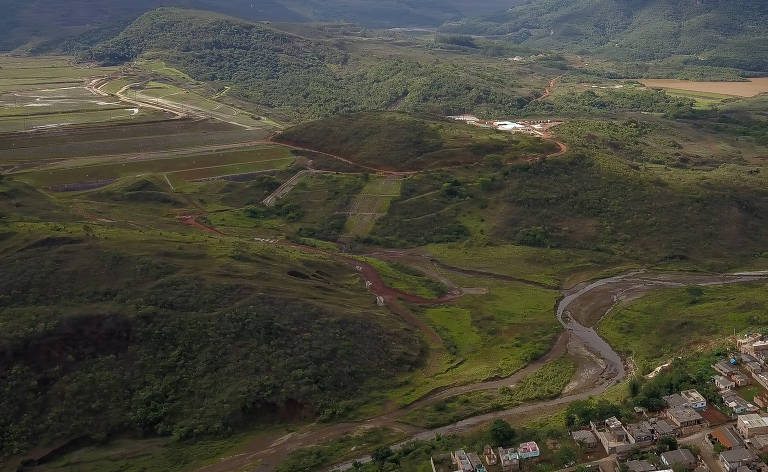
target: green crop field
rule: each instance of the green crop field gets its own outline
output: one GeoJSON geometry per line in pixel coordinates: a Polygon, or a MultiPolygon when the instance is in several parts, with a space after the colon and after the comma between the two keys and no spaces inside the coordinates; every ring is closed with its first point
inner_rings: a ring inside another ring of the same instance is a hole
{"type": "Polygon", "coordinates": [[[145,100],[151,103],[163,104],[168,103],[181,110],[201,111],[218,119],[246,127],[261,128],[271,128],[276,124],[272,121],[262,119],[253,114],[203,96],[193,91],[170,84],[157,82],[150,82],[140,89],[129,88],[125,93],[126,97],[145,100]]]}
{"type": "Polygon", "coordinates": [[[279,169],[291,164],[294,159],[286,148],[275,146],[265,147],[260,148],[201,154],[182,155],[166,158],[135,160],[128,162],[93,163],[86,159],[67,162],[68,167],[50,168],[18,174],[19,178],[36,185],[47,187],[84,182],[108,180],[149,174],[166,173],[173,173],[182,180],[192,180],[210,177],[269,169],[279,169]]]}
{"type": "Polygon", "coordinates": [[[2,56],[0,60],[0,104],[4,105],[0,110],[0,133],[11,133],[83,125],[133,123],[165,119],[166,115],[158,111],[141,109],[111,97],[106,97],[86,89],[87,82],[95,78],[104,77],[116,72],[117,68],[105,67],[84,67],[74,66],[72,58],[32,57],[19,58],[2,56]]]}
{"type": "Polygon", "coordinates": [[[352,201],[348,210],[349,214],[344,229],[344,235],[351,237],[363,237],[370,233],[377,219],[388,211],[390,200],[400,195],[402,180],[397,178],[373,178],[352,201]]]}

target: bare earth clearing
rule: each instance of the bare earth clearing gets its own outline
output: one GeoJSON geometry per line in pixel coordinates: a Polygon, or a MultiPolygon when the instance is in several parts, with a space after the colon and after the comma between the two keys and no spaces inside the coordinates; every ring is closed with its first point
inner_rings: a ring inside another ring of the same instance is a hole
{"type": "Polygon", "coordinates": [[[753,97],[762,93],[768,92],[768,78],[755,78],[745,82],[697,82],[685,80],[665,79],[640,79],[639,82],[643,83],[646,87],[672,89],[728,95],[743,97],[753,97]]]}

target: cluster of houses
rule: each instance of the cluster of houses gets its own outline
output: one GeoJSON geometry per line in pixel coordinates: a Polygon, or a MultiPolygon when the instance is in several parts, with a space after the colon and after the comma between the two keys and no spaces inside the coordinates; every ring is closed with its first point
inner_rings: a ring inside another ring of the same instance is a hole
{"type": "Polygon", "coordinates": [[[707,403],[703,396],[696,390],[690,390],[664,397],[667,407],[663,416],[649,418],[639,422],[625,425],[615,416],[599,422],[591,422],[589,430],[574,431],[572,435],[574,440],[589,448],[595,447],[599,444],[609,454],[615,454],[620,457],[627,456],[634,450],[655,444],[658,440],[664,437],[671,437],[675,438],[689,435],[700,431],[708,426],[708,421],[699,413],[707,408],[707,403]]]}
{"type": "Polygon", "coordinates": [[[475,453],[468,453],[463,450],[459,450],[452,453],[431,457],[432,472],[487,472],[486,466],[498,466],[504,472],[512,472],[520,469],[522,460],[537,458],[540,454],[540,450],[536,442],[521,443],[518,448],[507,448],[499,447],[495,450],[487,444],[481,456],[475,453]]]}
{"type": "Polygon", "coordinates": [[[658,456],[653,454],[647,454],[644,459],[638,459],[627,461],[625,464],[627,469],[631,472],[651,472],[659,470],[664,471],[671,471],[675,469],[683,469],[692,470],[695,472],[707,472],[708,468],[703,464],[701,464],[694,454],[689,449],[678,449],[662,453],[658,456]]]}
{"type": "Polygon", "coordinates": [[[714,382],[719,391],[724,403],[734,414],[755,413],[759,411],[768,409],[768,395],[762,394],[755,397],[753,403],[749,402],[737,395],[734,389],[746,386],[754,382],[768,390],[768,342],[759,334],[750,334],[737,341],[738,353],[733,353],[726,359],[720,360],[712,366],[719,374],[714,378],[714,382]]]}
{"type": "MultiPolygon", "coordinates": [[[[571,432],[573,440],[588,450],[604,450],[607,455],[615,455],[616,461],[607,472],[626,470],[630,472],[670,472],[684,469],[695,472],[709,472],[710,468],[689,449],[681,448],[656,455],[649,452],[637,459],[639,451],[648,451],[662,438],[682,438],[706,431],[706,436],[717,455],[717,461],[724,472],[748,472],[757,470],[768,471],[768,466],[760,458],[768,456],[768,418],[758,413],[768,411],[768,394],[762,393],[749,402],[738,394],[735,389],[755,383],[768,390],[768,341],[758,334],[750,334],[737,341],[738,351],[712,365],[718,375],[713,380],[726,407],[733,413],[730,424],[736,419],[735,425],[710,429],[709,417],[717,425],[725,421],[725,417],[715,410],[697,390],[686,390],[663,397],[666,408],[656,417],[649,417],[644,409],[635,408],[639,414],[637,423],[625,424],[615,417],[590,423],[589,427],[571,432]]],[[[493,471],[511,472],[520,470],[524,460],[538,457],[541,453],[536,442],[523,443],[517,448],[493,448],[486,446],[482,454],[468,453],[462,450],[432,458],[432,472],[487,472],[490,465],[493,471]]],[[[517,125],[509,122],[482,122],[473,116],[453,117],[480,126],[499,127],[517,125]]]]}
{"type": "Polygon", "coordinates": [[[760,456],[768,452],[768,419],[757,414],[752,413],[738,416],[735,427],[725,426],[712,431],[708,436],[709,441],[714,445],[720,445],[719,461],[726,472],[744,472],[754,469],[765,467],[760,460],[760,456]]]}
{"type": "Polygon", "coordinates": [[[484,120],[472,115],[457,115],[448,117],[475,126],[486,128],[497,129],[502,131],[515,132],[522,132],[537,136],[541,136],[550,128],[561,123],[550,120],[528,121],[520,121],[516,122],[510,121],[492,121],[484,120]]]}
{"type": "MultiPolygon", "coordinates": [[[[573,431],[573,439],[589,448],[595,448],[601,445],[607,454],[615,454],[620,461],[637,452],[654,444],[662,437],[681,437],[694,434],[709,426],[708,422],[700,413],[708,408],[707,402],[697,390],[688,390],[663,397],[667,407],[662,417],[649,419],[638,423],[624,425],[615,416],[599,423],[591,423],[589,430],[573,431]]],[[[724,426],[712,431],[707,437],[718,453],[718,461],[725,472],[748,472],[752,470],[763,470],[768,467],[759,458],[768,453],[768,418],[755,413],[737,415],[735,427],[724,426]]],[[[658,456],[647,454],[645,459],[625,461],[625,469],[631,472],[647,472],[685,469],[696,472],[706,472],[710,469],[688,449],[679,449],[662,453],[658,456]],[[653,456],[653,461],[646,459],[653,456]]],[[[618,465],[614,470],[622,470],[618,465]]]]}

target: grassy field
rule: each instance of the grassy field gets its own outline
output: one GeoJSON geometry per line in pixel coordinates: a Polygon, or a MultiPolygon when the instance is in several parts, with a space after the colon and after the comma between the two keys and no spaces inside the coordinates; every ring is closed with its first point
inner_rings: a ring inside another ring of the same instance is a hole
{"type": "Polygon", "coordinates": [[[132,80],[125,78],[118,79],[110,80],[99,88],[106,93],[112,94],[116,94],[117,93],[127,86],[132,84],[133,82],[132,80]]]}
{"type": "Polygon", "coordinates": [[[440,337],[443,344],[431,347],[431,358],[425,367],[417,372],[400,378],[362,413],[374,411],[377,403],[394,402],[398,404],[409,404],[435,388],[478,381],[497,376],[508,376],[547,352],[562,329],[553,314],[553,309],[560,292],[516,283],[506,283],[480,278],[463,278],[454,274],[447,274],[450,279],[461,286],[487,288],[490,293],[482,295],[466,295],[448,305],[437,307],[410,306],[411,310],[432,327],[440,337]]]}
{"type": "MultiPolygon", "coordinates": [[[[276,159],[258,160],[244,163],[226,164],[218,164],[214,166],[202,167],[168,172],[170,178],[192,181],[225,176],[232,176],[256,172],[261,172],[271,170],[281,170],[290,166],[296,160],[292,157],[285,157],[276,159]]],[[[225,157],[222,162],[227,160],[225,157]]]]}
{"type": "Polygon", "coordinates": [[[631,354],[636,362],[643,368],[648,368],[681,353],[749,329],[758,329],[768,321],[765,314],[768,307],[764,297],[766,286],[761,284],[719,286],[683,289],[670,289],[652,293],[638,300],[619,307],[609,314],[599,325],[599,332],[615,349],[631,354]]]}
{"type": "Polygon", "coordinates": [[[665,89],[668,95],[677,96],[687,98],[693,98],[696,102],[696,108],[701,109],[705,109],[709,108],[713,105],[721,104],[725,100],[732,98],[732,96],[725,94],[701,91],[696,91],[677,89],[665,89]]]}
{"type": "Polygon", "coordinates": [[[529,401],[548,399],[557,397],[570,381],[575,372],[575,363],[567,358],[561,358],[547,363],[539,370],[522,380],[516,385],[510,388],[503,388],[498,391],[482,391],[459,395],[413,411],[404,416],[402,421],[423,428],[433,428],[456,422],[468,417],[492,411],[507,409],[529,401]]]}
{"type": "Polygon", "coordinates": [[[536,282],[555,287],[601,276],[607,273],[618,272],[629,269],[631,265],[622,264],[620,260],[606,254],[595,252],[551,249],[512,245],[474,247],[457,244],[434,244],[427,246],[428,252],[443,264],[515,277],[536,282]]]}
{"type": "Polygon", "coordinates": [[[190,82],[194,82],[194,80],[185,73],[175,68],[169,66],[164,62],[160,60],[141,60],[136,62],[136,65],[140,68],[146,69],[153,73],[159,74],[159,75],[173,79],[190,82]]]}
{"type": "Polygon", "coordinates": [[[404,264],[386,262],[373,258],[368,257],[360,258],[373,266],[381,276],[384,283],[391,287],[426,298],[438,298],[446,293],[446,287],[404,264]]]}

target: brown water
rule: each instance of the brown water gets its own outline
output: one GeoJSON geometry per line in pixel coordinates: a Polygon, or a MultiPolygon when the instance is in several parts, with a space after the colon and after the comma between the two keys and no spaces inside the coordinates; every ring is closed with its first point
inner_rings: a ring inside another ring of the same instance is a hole
{"type": "Polygon", "coordinates": [[[764,78],[757,78],[751,79],[747,82],[698,82],[685,80],[665,79],[642,79],[638,81],[648,87],[674,89],[698,92],[704,92],[743,97],[752,97],[762,93],[768,92],[768,77],[764,78]]]}

